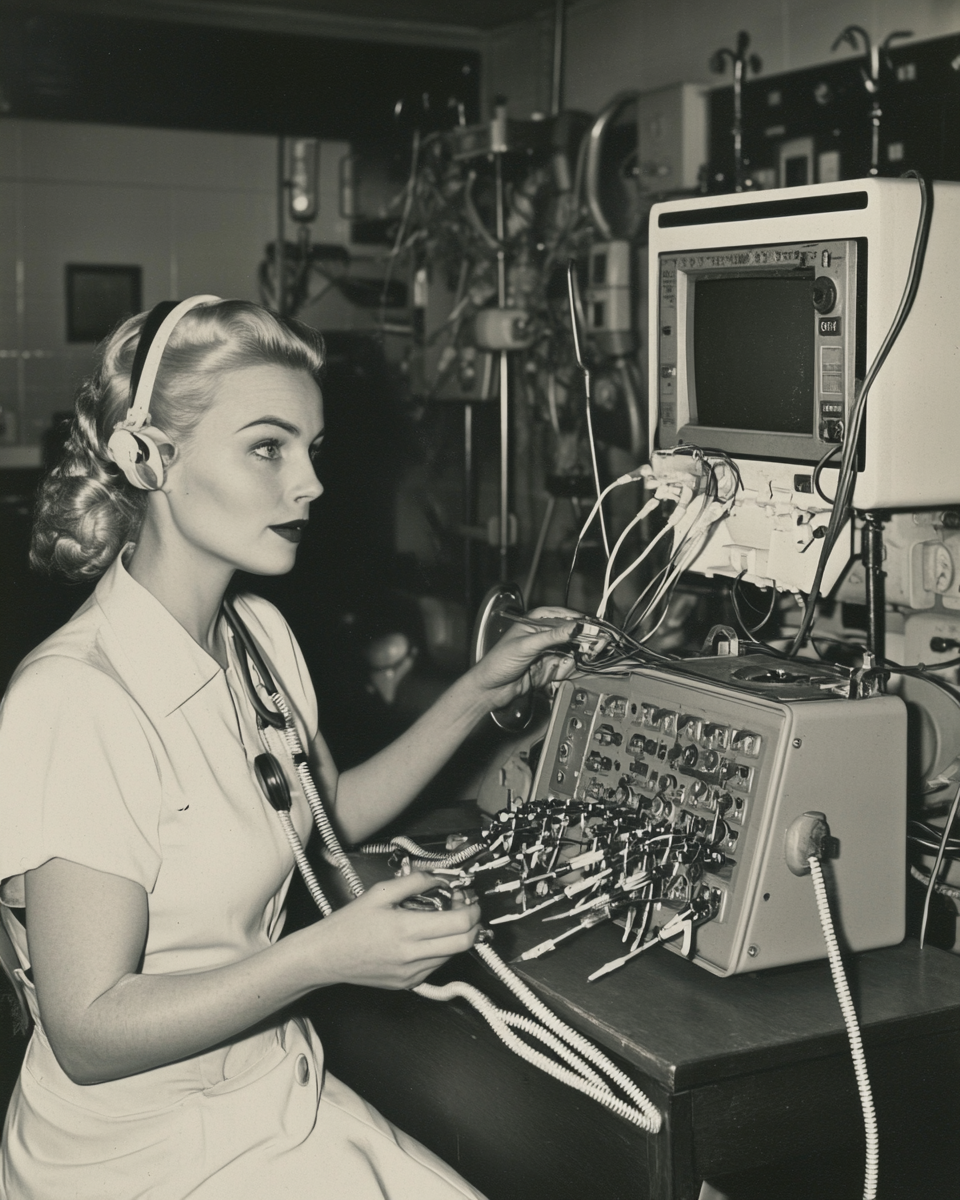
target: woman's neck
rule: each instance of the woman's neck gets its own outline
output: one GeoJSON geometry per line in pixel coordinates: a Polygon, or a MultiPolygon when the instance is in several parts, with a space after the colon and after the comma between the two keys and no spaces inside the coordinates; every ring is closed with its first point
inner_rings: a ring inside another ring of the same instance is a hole
{"type": "Polygon", "coordinates": [[[218,622],[223,596],[233,574],[233,568],[223,564],[222,569],[207,558],[198,561],[182,546],[177,554],[163,548],[146,522],[127,565],[128,574],[151,593],[183,627],[196,642],[222,666],[226,666],[226,650],[218,632],[218,622]]]}

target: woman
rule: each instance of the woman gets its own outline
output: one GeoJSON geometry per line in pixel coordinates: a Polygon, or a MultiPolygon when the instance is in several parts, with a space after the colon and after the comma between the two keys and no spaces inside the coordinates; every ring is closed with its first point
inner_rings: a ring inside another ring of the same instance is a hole
{"type": "MultiPolygon", "coordinates": [[[[339,982],[408,989],[475,940],[479,918],[475,904],[440,912],[409,911],[401,902],[436,882],[422,872],[380,884],[322,921],[279,940],[294,856],[253,769],[263,745],[237,645],[221,613],[234,571],[268,575],[290,571],[311,502],[322,494],[312,463],[323,433],[319,335],[246,302],[197,297],[130,319],[104,343],[96,376],[82,389],[66,458],[44,485],[35,529],[33,561],[76,578],[102,576],[95,592],[71,620],[20,664],[0,714],[0,912],[17,953],[35,1027],[4,1129],[2,1188],[10,1200],[58,1196],[90,1198],[396,1197],[425,1200],[478,1195],[465,1181],[322,1069],[322,1051],[308,1022],[279,1018],[280,1010],[316,988],[339,982]]],[[[397,743],[339,777],[316,727],[315,696],[294,637],[273,606],[249,594],[235,599],[235,609],[283,691],[343,839],[358,843],[401,812],[486,712],[571,669],[567,656],[549,652],[572,636],[572,621],[546,633],[513,633],[462,678],[397,743]]],[[[304,841],[312,824],[304,793],[287,759],[293,825],[304,841]]]]}

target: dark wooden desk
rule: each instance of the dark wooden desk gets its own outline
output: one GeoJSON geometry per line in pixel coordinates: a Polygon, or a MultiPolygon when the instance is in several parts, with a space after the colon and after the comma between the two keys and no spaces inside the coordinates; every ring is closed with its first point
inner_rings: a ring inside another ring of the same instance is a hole
{"type": "MultiPolygon", "coordinates": [[[[411,994],[342,987],[311,997],[308,1008],[324,1039],[330,1069],[356,1087],[394,1121],[432,1147],[494,1200],[589,1200],[697,1200],[702,1179],[716,1180],[758,1165],[807,1154],[814,1159],[844,1145],[862,1159],[862,1120],[842,1020],[826,962],[721,980],[659,948],[592,985],[585,976],[620,952],[619,929],[602,926],[571,941],[548,957],[522,966],[524,975],[563,1017],[615,1054],[666,1115],[662,1133],[651,1137],[520,1061],[502,1047],[480,1018],[460,1002],[435,1006],[411,994]]],[[[859,955],[849,961],[848,973],[861,1024],[881,1129],[881,1198],[960,1197],[955,1131],[944,1141],[937,1131],[955,1129],[960,1112],[960,958],[907,941],[900,946],[859,955]],[[930,1192],[919,1180],[926,1168],[957,1186],[930,1192]]],[[[503,1003],[501,986],[471,959],[462,958],[444,968],[449,977],[469,978],[503,1003]]],[[[512,926],[498,948],[506,956],[544,937],[543,928],[512,926]]],[[[808,1193],[819,1200],[828,1194],[827,1187],[808,1193]]]]}

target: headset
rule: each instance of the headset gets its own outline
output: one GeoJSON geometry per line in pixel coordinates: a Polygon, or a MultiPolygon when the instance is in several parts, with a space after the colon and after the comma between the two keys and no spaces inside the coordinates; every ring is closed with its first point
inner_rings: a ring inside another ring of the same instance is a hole
{"type": "Polygon", "coordinates": [[[185,313],[200,305],[219,303],[222,297],[204,294],[179,301],[162,301],[150,311],[141,330],[130,378],[129,406],[126,418],[116,424],[107,444],[107,455],[120,469],[130,484],[141,490],[157,490],[163,485],[164,471],[162,455],[158,445],[144,428],[149,418],[149,407],[163,352],[176,325],[185,313]]]}

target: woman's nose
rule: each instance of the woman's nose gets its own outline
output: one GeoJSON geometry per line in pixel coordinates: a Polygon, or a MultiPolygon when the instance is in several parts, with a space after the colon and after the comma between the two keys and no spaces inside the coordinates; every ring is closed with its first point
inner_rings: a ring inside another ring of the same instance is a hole
{"type": "Polygon", "coordinates": [[[312,501],[320,497],[323,493],[324,489],[316,473],[315,466],[312,460],[308,460],[302,479],[298,481],[297,498],[312,501]]]}

